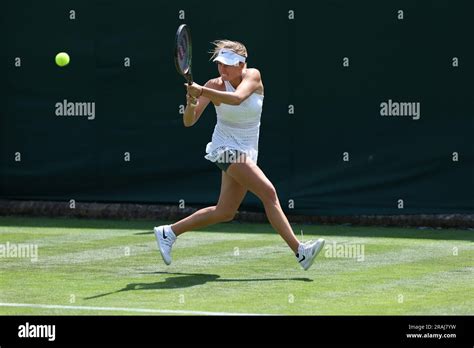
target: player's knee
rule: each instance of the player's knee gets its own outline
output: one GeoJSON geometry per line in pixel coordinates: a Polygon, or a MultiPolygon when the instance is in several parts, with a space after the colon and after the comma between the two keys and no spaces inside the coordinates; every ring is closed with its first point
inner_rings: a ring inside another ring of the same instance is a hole
{"type": "Polygon", "coordinates": [[[219,222],[226,222],[231,221],[234,219],[236,212],[224,211],[222,211],[216,210],[216,218],[218,221],[219,222]]]}
{"type": "Polygon", "coordinates": [[[275,204],[278,202],[278,198],[276,190],[274,186],[270,184],[263,187],[260,194],[260,199],[265,203],[271,204],[275,204]]]}

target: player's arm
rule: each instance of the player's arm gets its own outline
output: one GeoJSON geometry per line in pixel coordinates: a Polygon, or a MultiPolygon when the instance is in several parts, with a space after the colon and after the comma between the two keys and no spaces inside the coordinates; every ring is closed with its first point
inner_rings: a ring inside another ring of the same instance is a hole
{"type": "Polygon", "coordinates": [[[248,69],[242,81],[239,85],[235,92],[226,92],[213,89],[206,86],[201,86],[194,84],[188,89],[192,95],[200,95],[209,99],[215,104],[219,104],[221,103],[233,105],[239,105],[258,89],[261,85],[261,77],[260,72],[256,69],[248,69]]]}
{"type": "MultiPolygon", "coordinates": [[[[198,98],[192,97],[188,91],[187,97],[187,103],[185,111],[183,117],[183,122],[185,127],[190,127],[194,125],[198,120],[207,106],[210,102],[210,99],[202,95],[198,98]],[[197,98],[197,103],[193,104],[196,100],[197,98]]],[[[213,85],[213,81],[209,80],[204,86],[209,87],[213,85]]]]}

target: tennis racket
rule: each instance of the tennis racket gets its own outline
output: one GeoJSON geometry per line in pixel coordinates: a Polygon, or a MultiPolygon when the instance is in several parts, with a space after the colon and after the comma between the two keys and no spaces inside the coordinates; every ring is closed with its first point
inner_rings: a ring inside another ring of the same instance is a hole
{"type": "Polygon", "coordinates": [[[175,53],[175,63],[178,73],[182,75],[190,86],[193,82],[191,69],[192,57],[192,46],[191,37],[190,33],[189,28],[185,23],[179,26],[176,34],[175,53]]]}

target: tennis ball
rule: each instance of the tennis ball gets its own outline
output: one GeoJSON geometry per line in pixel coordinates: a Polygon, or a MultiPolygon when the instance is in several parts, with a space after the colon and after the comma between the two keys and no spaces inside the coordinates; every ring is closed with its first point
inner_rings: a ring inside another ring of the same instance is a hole
{"type": "Polygon", "coordinates": [[[58,66],[63,67],[69,64],[70,60],[70,58],[68,54],[64,52],[61,52],[57,54],[55,58],[55,61],[58,66]]]}

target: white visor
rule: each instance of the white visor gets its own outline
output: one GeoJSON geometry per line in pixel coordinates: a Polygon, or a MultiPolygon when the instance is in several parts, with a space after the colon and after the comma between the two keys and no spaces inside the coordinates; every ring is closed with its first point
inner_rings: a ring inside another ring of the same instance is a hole
{"type": "Polygon", "coordinates": [[[212,61],[214,62],[218,61],[226,65],[235,66],[239,65],[240,62],[245,63],[246,61],[246,57],[240,55],[230,50],[226,49],[220,49],[219,53],[215,59],[212,61]]]}

